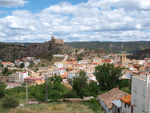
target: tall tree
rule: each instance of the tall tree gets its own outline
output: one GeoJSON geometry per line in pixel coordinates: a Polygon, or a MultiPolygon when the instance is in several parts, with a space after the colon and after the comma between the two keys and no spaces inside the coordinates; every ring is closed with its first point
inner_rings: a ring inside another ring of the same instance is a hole
{"type": "Polygon", "coordinates": [[[100,90],[109,90],[117,86],[118,84],[119,86],[119,81],[120,81],[119,79],[122,75],[123,74],[122,71],[124,68],[120,67],[121,66],[115,67],[114,64],[108,64],[110,63],[106,64],[100,65],[95,68],[95,73],[94,73],[96,77],[97,81],[98,80],[100,88],[102,89],[100,90]]]}
{"type": "Polygon", "coordinates": [[[4,75],[8,75],[7,74],[9,70],[6,66],[2,71],[3,76],[4,75]]]}
{"type": "Polygon", "coordinates": [[[82,89],[87,89],[88,86],[87,81],[87,77],[85,72],[84,71],[80,71],[79,74],[79,76],[75,76],[73,79],[73,85],[72,85],[74,90],[76,91],[79,96],[82,89]]]}

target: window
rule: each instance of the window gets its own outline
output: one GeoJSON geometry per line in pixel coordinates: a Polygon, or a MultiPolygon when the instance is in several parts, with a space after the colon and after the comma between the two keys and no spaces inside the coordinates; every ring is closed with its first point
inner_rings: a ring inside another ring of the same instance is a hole
{"type": "Polygon", "coordinates": [[[118,113],[120,113],[120,109],[118,107],[118,113]]]}
{"type": "Polygon", "coordinates": [[[143,97],[145,97],[145,93],[146,93],[145,89],[143,89],[143,97]]]}
{"type": "Polygon", "coordinates": [[[137,87],[138,86],[134,85],[134,92],[137,93],[137,87]]]}
{"type": "Polygon", "coordinates": [[[125,109],[126,108],[126,104],[124,104],[125,109]]]}
{"type": "Polygon", "coordinates": [[[136,108],[137,104],[137,100],[134,99],[134,105],[136,108]]]}
{"type": "Polygon", "coordinates": [[[143,113],[145,110],[145,106],[146,105],[142,104],[142,109],[143,113]]]}

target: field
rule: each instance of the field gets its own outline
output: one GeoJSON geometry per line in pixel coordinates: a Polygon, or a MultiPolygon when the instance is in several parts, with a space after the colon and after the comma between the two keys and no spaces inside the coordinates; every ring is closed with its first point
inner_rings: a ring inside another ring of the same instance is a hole
{"type": "Polygon", "coordinates": [[[57,102],[53,102],[53,103],[44,104],[34,105],[28,105],[23,107],[10,109],[11,110],[1,110],[0,108],[0,113],[105,113],[100,107],[95,109],[93,105],[94,104],[88,103],[90,102],[74,103],[69,103],[65,102],[61,103],[57,102]]]}

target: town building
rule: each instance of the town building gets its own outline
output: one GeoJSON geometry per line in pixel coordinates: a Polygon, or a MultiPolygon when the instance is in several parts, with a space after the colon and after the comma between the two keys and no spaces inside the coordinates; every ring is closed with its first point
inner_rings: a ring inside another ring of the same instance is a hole
{"type": "Polygon", "coordinates": [[[131,99],[131,95],[126,95],[128,96],[123,97],[119,100],[121,100],[121,113],[132,113],[131,99]]]}
{"type": "Polygon", "coordinates": [[[8,78],[9,82],[16,82],[23,83],[24,82],[24,78],[28,77],[28,72],[27,71],[25,72],[17,72],[10,75],[9,76],[8,78]]]}
{"type": "Polygon", "coordinates": [[[17,83],[7,83],[7,88],[12,88],[21,86],[21,84],[17,83]]]}
{"type": "Polygon", "coordinates": [[[1,62],[1,65],[3,65],[3,67],[14,67],[16,65],[14,63],[10,62],[1,62]]]}
{"type": "MultiPolygon", "coordinates": [[[[119,100],[123,97],[127,95],[128,95],[128,94],[118,89],[120,88],[116,87],[112,89],[105,93],[98,96],[98,101],[99,103],[106,112],[107,113],[114,113],[113,109],[114,110],[113,108],[112,110],[113,104],[111,103],[117,100],[119,100]]],[[[115,106],[117,107],[118,106],[117,110],[118,109],[120,109],[121,103],[120,101],[119,103],[120,105],[115,106]]]]}
{"type": "Polygon", "coordinates": [[[149,78],[150,75],[145,75],[147,76],[143,75],[144,76],[140,75],[142,76],[136,75],[138,76],[133,76],[132,79],[132,91],[131,104],[133,107],[133,113],[149,113],[150,111],[150,78],[149,80],[150,76],[149,78]]]}

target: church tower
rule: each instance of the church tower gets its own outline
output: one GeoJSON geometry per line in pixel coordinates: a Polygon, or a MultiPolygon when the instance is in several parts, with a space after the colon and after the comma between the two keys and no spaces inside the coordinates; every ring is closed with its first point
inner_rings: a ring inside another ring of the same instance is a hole
{"type": "Polygon", "coordinates": [[[126,55],[125,54],[121,54],[120,57],[120,65],[124,66],[126,62],[126,55]]]}

